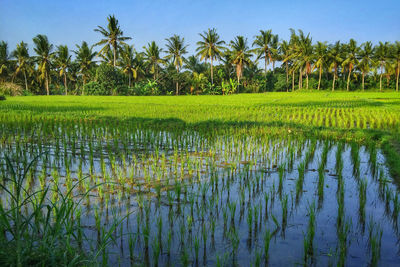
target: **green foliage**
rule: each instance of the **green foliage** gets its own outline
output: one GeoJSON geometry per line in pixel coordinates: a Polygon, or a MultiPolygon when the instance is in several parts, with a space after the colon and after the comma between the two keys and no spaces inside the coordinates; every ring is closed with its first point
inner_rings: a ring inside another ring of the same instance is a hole
{"type": "Polygon", "coordinates": [[[19,96],[23,94],[23,90],[22,87],[17,84],[13,83],[6,82],[0,84],[0,94],[4,95],[13,96],[19,96]]]}
{"type": "Polygon", "coordinates": [[[142,81],[135,84],[133,90],[133,95],[146,96],[153,95],[157,95],[159,94],[159,90],[158,85],[156,81],[148,80],[146,81],[142,81]]]}
{"type": "Polygon", "coordinates": [[[110,95],[110,92],[111,88],[108,88],[104,85],[106,84],[99,83],[95,81],[93,81],[84,85],[84,91],[86,95],[101,95],[105,96],[106,95],[110,95]]]}

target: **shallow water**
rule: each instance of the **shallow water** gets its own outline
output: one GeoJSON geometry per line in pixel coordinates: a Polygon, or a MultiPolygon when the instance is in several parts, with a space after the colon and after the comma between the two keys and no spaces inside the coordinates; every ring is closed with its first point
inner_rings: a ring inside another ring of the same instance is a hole
{"type": "Polygon", "coordinates": [[[139,131],[133,133],[125,132],[110,138],[94,134],[91,139],[79,138],[58,138],[27,143],[21,142],[2,144],[1,162],[6,154],[26,164],[33,156],[46,151],[35,164],[36,172],[28,186],[33,190],[42,186],[54,187],[55,179],[64,191],[76,183],[80,185],[74,190],[77,201],[86,189],[99,184],[82,203],[81,224],[88,238],[84,247],[96,246],[96,241],[102,228],[107,229],[115,218],[125,218],[114,235],[116,242],[106,250],[108,264],[177,266],[190,265],[198,266],[219,264],[247,266],[265,262],[265,236],[267,232],[271,233],[268,261],[269,266],[306,265],[324,266],[339,265],[341,256],[346,266],[365,266],[371,263],[371,236],[380,242],[379,265],[394,266],[400,264],[398,216],[395,208],[399,194],[389,175],[381,152],[367,147],[312,139],[306,140],[283,138],[240,136],[209,139],[193,133],[184,133],[177,135],[165,132],[139,131]],[[306,255],[304,243],[309,234],[310,209],[315,212],[315,234],[312,240],[312,247],[306,255]],[[367,182],[366,192],[365,215],[360,209],[360,186],[363,181],[367,182]],[[340,247],[339,240],[340,231],[346,239],[340,247]],[[283,204],[287,199],[287,217],[283,213],[283,204]],[[155,253],[158,247],[160,251],[157,261],[155,253]],[[339,202],[343,204],[342,214],[339,209],[339,202]],[[58,181],[53,177],[58,173],[58,181]],[[102,223],[96,224],[96,219],[102,223]]]}

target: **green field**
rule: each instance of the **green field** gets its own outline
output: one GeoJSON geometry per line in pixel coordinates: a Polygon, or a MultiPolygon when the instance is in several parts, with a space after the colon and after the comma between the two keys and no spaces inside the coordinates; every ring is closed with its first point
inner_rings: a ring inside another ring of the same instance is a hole
{"type": "MultiPolygon", "coordinates": [[[[375,142],[379,144],[391,142],[385,151],[392,154],[399,148],[398,144],[400,127],[400,95],[396,93],[356,93],[304,92],[302,93],[284,93],[246,94],[226,96],[179,96],[111,97],[52,96],[48,97],[38,96],[9,98],[6,102],[1,102],[0,109],[2,113],[2,123],[15,122],[24,123],[24,120],[49,120],[56,119],[75,120],[90,119],[91,123],[97,121],[126,122],[160,130],[173,129],[192,129],[204,132],[212,133],[218,130],[239,130],[278,135],[294,135],[298,136],[309,135],[331,139],[361,142],[375,142]]],[[[398,166],[393,166],[397,172],[395,176],[400,177],[398,166]]]]}
{"type": "Polygon", "coordinates": [[[0,240],[0,265],[9,265],[132,266],[225,266],[270,265],[365,266],[392,265],[399,261],[398,251],[400,202],[399,198],[400,170],[400,95],[395,93],[357,93],[297,92],[289,93],[245,94],[225,96],[150,96],[146,97],[54,96],[10,97],[0,103],[0,219],[0,240]]]}

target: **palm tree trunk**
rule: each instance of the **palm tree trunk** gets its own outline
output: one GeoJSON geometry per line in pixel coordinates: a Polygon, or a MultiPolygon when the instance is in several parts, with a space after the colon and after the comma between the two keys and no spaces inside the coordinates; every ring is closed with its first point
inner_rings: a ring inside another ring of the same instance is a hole
{"type": "MultiPolygon", "coordinates": [[[[176,95],[179,95],[179,88],[178,79],[176,82],[176,95]]],[[[179,76],[179,68],[177,65],[177,73],[179,76]]]]}
{"type": "Polygon", "coordinates": [[[128,79],[128,85],[129,83],[128,87],[131,87],[131,75],[129,72],[128,79]]]}
{"type": "Polygon", "coordinates": [[[333,92],[335,89],[335,81],[336,75],[334,71],[333,76],[332,89],[333,92]]]}
{"type": "Polygon", "coordinates": [[[396,92],[400,91],[398,90],[399,88],[399,81],[400,67],[400,60],[398,63],[396,77],[396,92]]]}
{"type": "Polygon", "coordinates": [[[309,85],[308,72],[306,72],[306,85],[307,91],[309,89],[309,85]]]}
{"type": "Polygon", "coordinates": [[[45,83],[46,87],[47,95],[49,95],[49,86],[48,75],[46,72],[45,79],[45,83]]]}
{"type": "Polygon", "coordinates": [[[364,87],[365,85],[364,80],[365,74],[366,73],[362,72],[362,90],[365,91],[364,87]]]}
{"type": "Polygon", "coordinates": [[[84,74],[82,78],[83,78],[82,94],[83,95],[85,95],[84,88],[85,83],[86,85],[86,77],[84,74]]]}
{"type": "Polygon", "coordinates": [[[299,86],[298,84],[300,90],[301,88],[302,90],[302,70],[300,67],[299,72],[299,86]]]}
{"type": "Polygon", "coordinates": [[[264,66],[265,64],[264,68],[265,72],[264,75],[266,78],[267,72],[267,58],[265,55],[265,59],[264,66]]]}
{"type": "Polygon", "coordinates": [[[115,68],[116,64],[116,48],[114,45],[113,50],[113,65],[115,68]]]}
{"type": "Polygon", "coordinates": [[[64,73],[64,83],[65,91],[65,95],[68,95],[67,80],[66,73],[64,73]]]}
{"type": "Polygon", "coordinates": [[[383,64],[381,64],[381,68],[380,79],[380,91],[382,91],[382,83],[383,69],[383,64]]]}
{"type": "Polygon", "coordinates": [[[322,67],[320,67],[319,70],[319,77],[318,86],[318,90],[320,90],[321,79],[322,73],[322,67]]]}
{"type": "Polygon", "coordinates": [[[288,88],[288,81],[289,79],[288,74],[289,76],[288,71],[288,64],[289,63],[285,62],[286,68],[286,85],[287,93],[289,89],[288,88]]]}
{"type": "Polygon", "coordinates": [[[347,91],[349,91],[349,86],[350,80],[351,70],[349,67],[349,72],[347,80],[347,91]]]}
{"type": "Polygon", "coordinates": [[[24,72],[25,87],[27,91],[28,89],[28,85],[27,81],[26,72],[24,70],[23,74],[24,72]]]}
{"type": "Polygon", "coordinates": [[[295,82],[295,73],[293,69],[292,74],[292,92],[294,92],[295,88],[294,90],[295,82]]]}
{"type": "Polygon", "coordinates": [[[213,86],[213,59],[211,56],[210,60],[211,66],[211,83],[213,86]]]}

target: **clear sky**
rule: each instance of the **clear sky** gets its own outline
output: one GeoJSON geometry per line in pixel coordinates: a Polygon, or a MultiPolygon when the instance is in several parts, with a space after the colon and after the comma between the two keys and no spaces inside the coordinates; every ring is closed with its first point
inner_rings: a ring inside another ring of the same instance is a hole
{"type": "Polygon", "coordinates": [[[289,35],[289,28],[301,29],[306,33],[310,32],[314,42],[318,40],[332,42],[338,40],[346,42],[352,37],[360,43],[370,40],[371,42],[400,40],[400,0],[287,0],[281,1],[259,0],[225,1],[193,0],[123,0],[119,1],[103,0],[0,0],[0,40],[8,41],[11,51],[17,42],[24,41],[28,43],[32,54],[32,38],[39,33],[47,35],[51,43],[56,45],[67,44],[71,49],[75,49],[75,45],[85,40],[91,45],[100,39],[100,34],[92,30],[98,25],[106,26],[106,17],[113,13],[119,21],[124,34],[134,38],[130,43],[138,50],[142,50],[142,46],[153,40],[164,48],[166,38],[174,34],[182,35],[189,45],[189,52],[194,52],[195,44],[199,39],[198,33],[214,26],[224,40],[228,41],[237,35],[245,35],[251,42],[260,29],[271,29],[282,38],[287,39],[289,35]]]}

